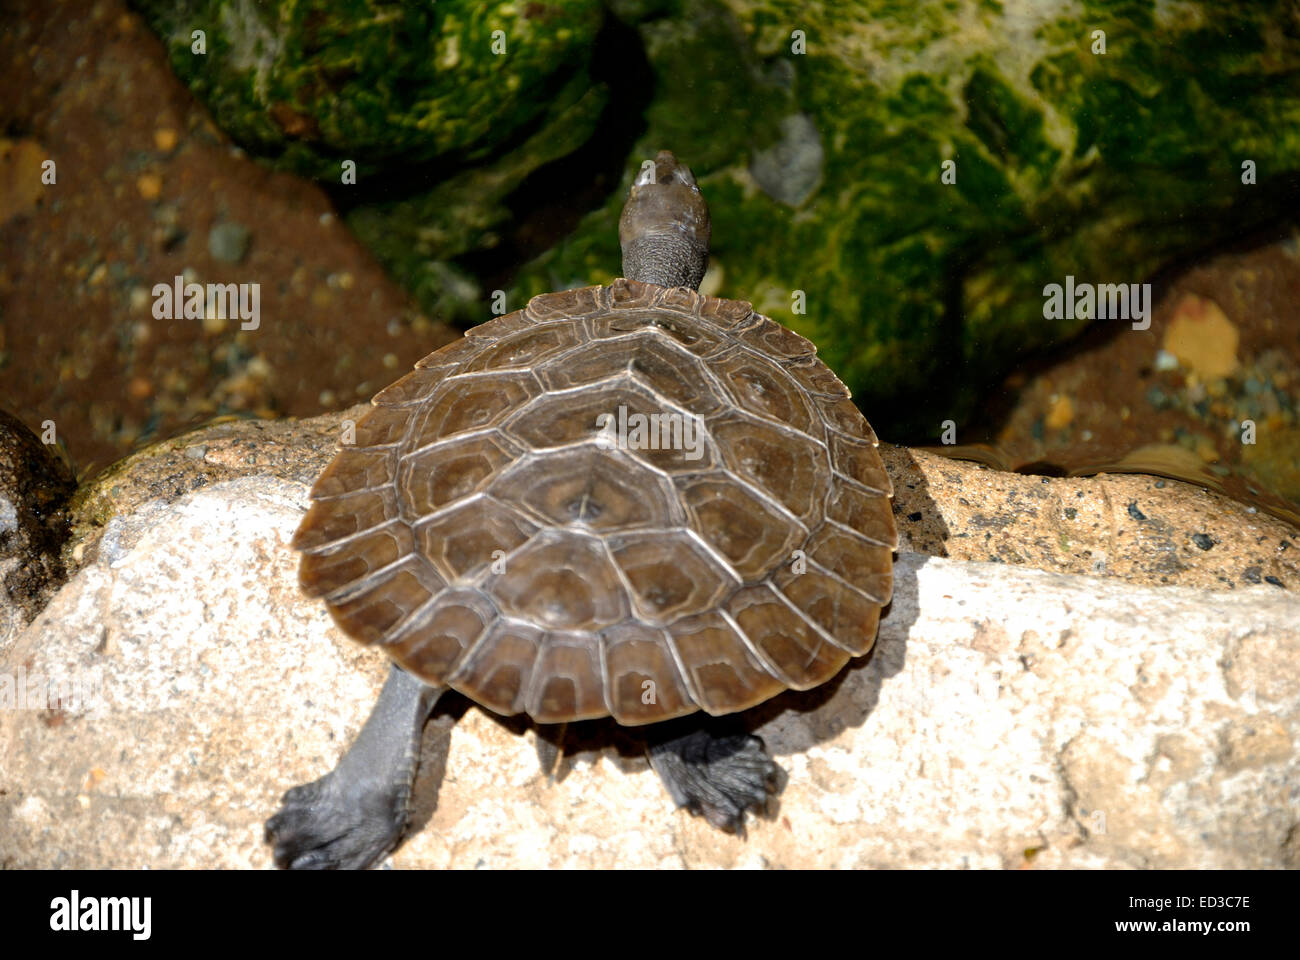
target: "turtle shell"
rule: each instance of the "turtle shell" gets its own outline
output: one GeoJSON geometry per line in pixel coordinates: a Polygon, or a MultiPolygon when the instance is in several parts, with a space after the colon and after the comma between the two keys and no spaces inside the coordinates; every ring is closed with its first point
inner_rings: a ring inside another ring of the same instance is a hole
{"type": "Polygon", "coordinates": [[[433,685],[448,685],[501,715],[525,712],[541,723],[611,716],[623,725],[645,724],[697,711],[720,715],[749,708],[788,688],[806,689],[832,678],[852,656],[868,653],[892,586],[891,485],[876,451],[876,438],[839,379],[815,357],[814,345],[739,301],[707,297],[690,290],[619,280],[612,284],[543,295],[421,360],[415,370],[384,390],[312,489],[312,504],[295,536],[303,591],[324,598],[334,619],[352,639],[378,644],[403,668],[433,685]]]}

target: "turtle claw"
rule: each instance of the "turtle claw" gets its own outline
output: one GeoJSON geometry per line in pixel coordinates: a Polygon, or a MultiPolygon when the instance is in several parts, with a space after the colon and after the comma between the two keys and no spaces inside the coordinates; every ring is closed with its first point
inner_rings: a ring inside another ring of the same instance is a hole
{"type": "Polygon", "coordinates": [[[706,729],[697,729],[688,734],[652,744],[648,749],[650,761],[677,805],[724,831],[744,836],[746,812],[762,813],[766,809],[768,798],[776,789],[779,768],[767,753],[762,739],[746,734],[720,736],[706,729]]]}
{"type": "Polygon", "coordinates": [[[407,825],[410,795],[418,763],[418,750],[422,728],[442,689],[430,687],[394,666],[366,723],[335,769],[320,779],[290,789],[283,795],[281,809],[265,823],[265,841],[272,845],[274,865],[287,869],[363,869],[373,865],[396,846],[407,825]]]}
{"type": "Polygon", "coordinates": [[[316,781],[292,788],[283,795],[281,809],[265,823],[265,839],[273,848],[273,861],[278,868],[296,870],[363,869],[374,864],[395,847],[406,825],[406,798],[365,793],[356,787],[340,787],[332,773],[316,781]]]}

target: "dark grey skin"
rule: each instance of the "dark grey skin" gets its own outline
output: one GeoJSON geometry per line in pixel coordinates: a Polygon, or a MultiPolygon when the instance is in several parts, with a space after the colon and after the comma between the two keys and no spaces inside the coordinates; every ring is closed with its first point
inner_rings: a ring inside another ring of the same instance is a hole
{"type": "MultiPolygon", "coordinates": [[[[323,778],[287,791],[279,811],[267,821],[265,835],[277,866],[290,869],[363,869],[379,862],[397,845],[406,829],[423,728],[445,687],[432,687],[393,666],[368,720],[337,766],[323,778]]],[[[718,732],[703,719],[690,718],[644,727],[648,759],[675,803],[725,831],[742,833],[746,811],[762,812],[775,786],[778,770],[759,737],[718,732]]],[[[707,264],[710,223],[707,207],[689,169],[663,150],[651,166],[648,161],[636,177],[619,224],[625,277],[665,286],[698,288],[707,264]]]]}

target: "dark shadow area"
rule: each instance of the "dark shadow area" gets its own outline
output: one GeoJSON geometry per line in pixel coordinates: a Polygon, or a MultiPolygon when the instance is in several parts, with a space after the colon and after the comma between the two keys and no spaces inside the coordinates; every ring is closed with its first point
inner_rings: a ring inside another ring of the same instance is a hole
{"type": "MultiPolygon", "coordinates": [[[[591,138],[580,148],[531,172],[505,201],[511,215],[498,226],[499,241],[493,248],[470,251],[451,260],[476,278],[485,290],[509,288],[518,269],[571,234],[585,215],[603,206],[613,191],[619,189],[631,149],[645,129],[645,114],[655,91],[655,79],[638,30],[608,15],[593,44],[593,55],[589,70],[593,85],[604,85],[610,94],[591,138]]],[[[483,163],[483,159],[454,156],[376,176],[360,177],[356,185],[322,184],[341,213],[369,204],[397,202],[422,193],[469,167],[483,163]]],[[[493,151],[505,155],[538,133],[549,117],[544,113],[493,151]]],[[[551,93],[557,92],[573,79],[571,73],[551,78],[551,93]]]]}
{"type": "Polygon", "coordinates": [[[950,555],[947,546],[951,533],[936,502],[930,494],[925,474],[909,448],[882,443],[881,449],[882,459],[893,484],[893,510],[895,522],[899,532],[900,550],[942,557],[950,555]]]}
{"type": "Polygon", "coordinates": [[[572,233],[583,217],[604,205],[612,193],[620,188],[630,152],[646,128],[645,116],[655,90],[655,79],[638,30],[609,15],[595,41],[591,72],[594,82],[607,85],[609,98],[593,137],[577,151],[541,167],[528,176],[507,201],[512,215],[504,225],[500,243],[490,250],[474,251],[456,261],[476,277],[486,290],[509,288],[518,269],[572,233]]]}
{"type": "MultiPolygon", "coordinates": [[[[972,443],[986,442],[997,435],[1021,399],[1021,390],[1007,390],[1001,380],[1014,371],[1028,383],[1060,364],[1089,353],[1132,331],[1131,322],[1124,320],[1107,320],[1091,324],[1077,336],[1064,344],[1030,355],[1002,369],[976,405],[976,414],[960,432],[972,443]]],[[[1255,228],[1244,230],[1223,241],[1205,246],[1172,259],[1144,281],[1152,283],[1152,304],[1161,303],[1178,277],[1214,256],[1229,254],[1241,254],[1288,239],[1297,229],[1296,211],[1300,206],[1300,176],[1276,177],[1278,182],[1264,189],[1275,189],[1284,200],[1279,205],[1280,212],[1255,228]]],[[[1015,468],[1018,472],[1051,476],[1068,475],[1049,471],[1061,468],[1045,462],[1015,468]]]]}
{"type": "Polygon", "coordinates": [[[875,428],[879,436],[892,442],[909,446],[934,442],[935,418],[931,415],[934,410],[953,409],[959,398],[959,389],[964,376],[959,348],[964,320],[963,281],[970,266],[979,259],[984,244],[971,243],[951,256],[943,268],[942,313],[933,341],[954,346],[937,356],[909,356],[908,364],[920,368],[916,374],[924,385],[911,389],[898,389],[876,392],[868,388],[856,391],[853,399],[875,428]]]}
{"type": "MultiPolygon", "coordinates": [[[[1300,207],[1300,173],[1283,173],[1261,182],[1229,209],[1215,213],[1213,222],[1206,220],[1205,236],[1215,235],[1223,222],[1245,224],[1226,237],[1169,257],[1159,269],[1143,280],[1152,284],[1153,302],[1160,303],[1177,277],[1213,256],[1242,253],[1289,237],[1295,228],[1300,207]]],[[[1019,400],[1019,392],[1006,390],[1002,381],[1012,373],[1022,374],[1028,380],[1054,366],[1104,344],[1131,328],[1128,321],[1095,321],[1069,341],[1009,360],[990,372],[966,423],[957,422],[962,436],[979,442],[995,435],[1019,400]]],[[[916,410],[956,409],[959,398],[958,385],[967,378],[956,349],[941,358],[916,358],[914,362],[928,365],[924,375],[929,378],[926,389],[886,395],[862,391],[854,400],[885,428],[881,432],[894,442],[910,445],[929,445],[937,441],[932,424],[916,422],[916,410]]],[[[954,254],[946,267],[943,301],[942,343],[960,344],[964,321],[963,282],[971,266],[979,261],[988,245],[1008,246],[1040,230],[1032,226],[1022,233],[982,238],[954,254]]]]}
{"type": "Polygon", "coordinates": [[[436,810],[441,786],[445,778],[452,730],[473,704],[469,699],[453,690],[447,690],[441,695],[425,728],[421,740],[418,771],[412,787],[410,821],[399,847],[426,827],[436,810]]]}

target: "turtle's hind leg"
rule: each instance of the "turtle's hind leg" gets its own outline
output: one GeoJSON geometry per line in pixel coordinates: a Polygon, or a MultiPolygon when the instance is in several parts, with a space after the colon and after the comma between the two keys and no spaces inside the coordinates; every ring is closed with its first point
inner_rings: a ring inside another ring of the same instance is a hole
{"type": "Polygon", "coordinates": [[[422,730],[443,688],[431,687],[394,665],[372,710],[355,741],[330,773],[318,780],[292,788],[283,796],[281,809],[266,822],[265,838],[272,846],[275,866],[291,869],[362,869],[375,863],[395,847],[407,825],[411,790],[417,767],[422,730]]]}
{"type": "Polygon", "coordinates": [[[687,719],[685,728],[677,726],[681,721],[661,725],[668,729],[647,742],[647,753],[651,764],[677,805],[705,818],[711,824],[727,832],[744,834],[745,811],[764,812],[768,798],[777,788],[779,768],[768,754],[762,740],[750,734],[726,733],[696,719],[687,719]]]}

